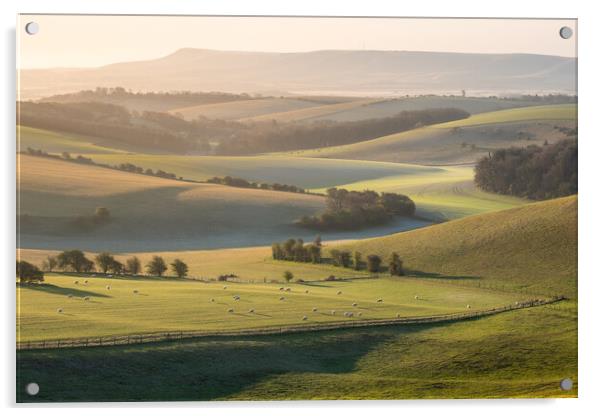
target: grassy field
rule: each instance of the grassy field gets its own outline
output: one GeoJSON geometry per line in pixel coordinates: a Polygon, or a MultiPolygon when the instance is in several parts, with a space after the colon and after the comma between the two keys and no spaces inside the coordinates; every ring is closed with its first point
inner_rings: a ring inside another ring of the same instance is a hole
{"type": "Polygon", "coordinates": [[[171,114],[178,115],[187,120],[193,120],[201,116],[212,119],[234,120],[258,117],[320,106],[319,103],[293,98],[266,98],[264,99],[257,99],[213,104],[209,104],[173,109],[169,111],[171,114]]]}
{"type": "Polygon", "coordinates": [[[328,116],[352,109],[359,108],[381,101],[380,99],[364,98],[356,100],[341,102],[340,103],[315,106],[301,109],[269,114],[260,115],[255,117],[241,118],[240,121],[247,122],[261,122],[272,121],[274,120],[278,122],[297,122],[309,120],[319,117],[328,116]]]}
{"type": "Polygon", "coordinates": [[[108,143],[102,139],[89,137],[68,133],[63,133],[17,125],[17,135],[19,142],[20,149],[24,151],[29,147],[36,149],[40,149],[50,153],[60,153],[64,152],[81,153],[89,153],[93,154],[100,153],[120,153],[124,151],[110,146],[104,146],[98,143],[108,143]]]}
{"type": "Polygon", "coordinates": [[[514,100],[484,97],[467,97],[424,96],[420,97],[401,98],[384,100],[357,107],[331,114],[310,118],[305,121],[327,120],[340,121],[355,121],[374,118],[390,117],[395,115],[402,111],[411,111],[438,108],[457,108],[462,109],[472,114],[475,114],[500,110],[508,108],[521,107],[536,105],[535,103],[521,100],[514,100]]]}
{"type": "Polygon", "coordinates": [[[348,145],[302,151],[288,152],[289,156],[347,159],[354,159],[436,165],[443,165],[467,163],[474,163],[477,159],[498,148],[536,144],[542,145],[546,140],[550,143],[566,138],[565,134],[557,130],[557,126],[574,128],[576,124],[576,105],[549,105],[547,106],[527,107],[477,114],[466,119],[429,126],[348,145]]]}
{"type": "Polygon", "coordinates": [[[128,173],[120,171],[44,158],[19,155],[19,212],[22,217],[20,243],[23,248],[55,248],[78,247],[91,250],[141,251],[190,248],[235,247],[263,244],[286,238],[298,229],[292,223],[301,216],[323,210],[324,200],[321,196],[229,187],[219,185],[190,183],[128,173]],[[90,230],[74,228],[70,224],[79,216],[90,216],[100,206],[109,208],[112,219],[109,223],[90,230]],[[157,237],[169,234],[169,239],[157,237]]]}
{"type": "Polygon", "coordinates": [[[577,321],[575,304],[566,302],[557,306],[526,309],[477,320],[440,325],[345,330],[295,335],[209,339],[118,347],[17,352],[17,401],[49,401],[285,400],[322,399],[395,399],[440,398],[575,397],[577,393],[577,321]],[[41,386],[40,395],[33,397],[24,394],[24,386],[34,379],[41,386]],[[559,389],[560,380],[569,376],[575,383],[573,390],[566,392],[559,389]],[[79,388],[83,381],[86,386],[85,391],[79,388]]]}
{"type": "Polygon", "coordinates": [[[507,305],[527,299],[529,295],[498,292],[470,287],[448,285],[408,278],[364,279],[340,282],[311,282],[304,284],[289,284],[290,292],[279,291],[282,283],[273,284],[218,282],[207,283],[185,279],[163,278],[102,278],[49,275],[44,285],[30,285],[18,288],[18,341],[42,340],[186,330],[223,330],[320,323],[354,319],[394,318],[399,314],[403,316],[425,316],[466,311],[467,303],[475,310],[507,305]],[[343,316],[344,311],[362,312],[362,317],[347,318],[343,316]],[[240,296],[239,302],[233,299],[234,294],[240,296]],[[383,298],[383,303],[376,303],[379,298],[383,298]],[[333,317],[331,310],[339,311],[333,317]],[[89,295],[90,301],[82,300],[89,295]],[[56,313],[60,307],[64,312],[56,313]],[[90,283],[84,285],[84,278],[90,283]]]}

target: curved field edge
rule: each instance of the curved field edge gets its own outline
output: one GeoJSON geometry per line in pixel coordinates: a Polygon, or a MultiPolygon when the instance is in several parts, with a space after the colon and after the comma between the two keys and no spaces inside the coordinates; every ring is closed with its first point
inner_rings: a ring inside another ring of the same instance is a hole
{"type": "Polygon", "coordinates": [[[243,336],[230,339],[214,338],[96,348],[17,351],[17,402],[74,401],[125,401],[133,399],[148,401],[183,400],[280,400],[500,398],[517,397],[576,397],[578,389],[576,303],[563,302],[559,304],[518,310],[481,319],[442,324],[347,329],[320,332],[262,336],[243,336]],[[25,385],[35,379],[42,387],[38,396],[25,395],[25,385]],[[560,380],[569,377],[576,383],[571,391],[562,391],[559,386],[560,380]],[[73,388],[79,381],[94,378],[85,390],[73,388]]]}

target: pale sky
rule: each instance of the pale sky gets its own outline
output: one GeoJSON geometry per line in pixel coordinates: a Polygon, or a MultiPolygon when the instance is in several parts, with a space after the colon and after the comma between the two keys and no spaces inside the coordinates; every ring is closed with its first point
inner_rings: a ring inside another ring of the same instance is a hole
{"type": "Polygon", "coordinates": [[[17,26],[18,52],[17,64],[20,68],[93,67],[118,62],[153,59],[164,56],[184,47],[225,50],[278,52],[293,52],[331,49],[433,51],[475,53],[530,53],[576,57],[576,20],[465,19],[353,18],[291,18],[156,16],[81,16],[59,15],[20,15],[17,26]],[[575,33],[569,40],[562,39],[558,32],[562,26],[570,26],[575,33]],[[35,35],[26,34],[24,28],[31,20],[39,24],[39,32],[35,35]]]}

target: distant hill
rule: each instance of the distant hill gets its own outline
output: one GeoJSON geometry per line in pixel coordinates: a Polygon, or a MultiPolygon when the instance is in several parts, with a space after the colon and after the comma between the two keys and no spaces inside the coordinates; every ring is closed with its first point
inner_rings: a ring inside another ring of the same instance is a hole
{"type": "Polygon", "coordinates": [[[367,254],[376,253],[386,258],[393,251],[398,252],[403,260],[406,268],[447,279],[471,282],[475,284],[502,286],[516,290],[523,288],[545,294],[562,294],[576,298],[577,266],[577,195],[526,205],[521,207],[490,213],[477,215],[425,228],[357,242],[346,247],[367,254]]]}
{"type": "Polygon", "coordinates": [[[33,69],[20,71],[21,98],[26,99],[101,87],[112,87],[116,85],[140,91],[173,91],[177,90],[272,93],[276,91],[304,94],[309,93],[375,95],[433,93],[459,93],[462,89],[473,95],[485,95],[511,93],[543,93],[552,92],[575,93],[576,58],[528,54],[474,54],[396,51],[351,51],[331,50],[297,53],[276,53],[221,51],[185,48],[158,59],[143,61],[118,63],[96,68],[76,69],[33,69]]]}

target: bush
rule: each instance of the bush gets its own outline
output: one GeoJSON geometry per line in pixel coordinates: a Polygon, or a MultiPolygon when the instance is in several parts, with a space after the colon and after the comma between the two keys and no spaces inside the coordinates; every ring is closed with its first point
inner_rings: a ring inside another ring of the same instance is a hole
{"type": "Polygon", "coordinates": [[[157,255],[153,256],[152,260],[147,263],[146,268],[148,273],[152,275],[155,275],[161,277],[163,274],[167,269],[167,267],[163,258],[157,255]]]}
{"type": "Polygon", "coordinates": [[[36,266],[28,262],[24,261],[16,261],[16,275],[22,283],[37,282],[44,282],[44,275],[42,271],[36,266]]]}
{"type": "Polygon", "coordinates": [[[283,278],[287,281],[285,282],[290,282],[294,277],[293,273],[287,270],[283,274],[283,278]]]}

